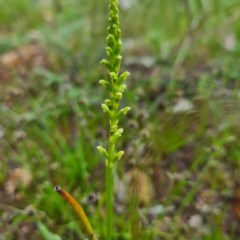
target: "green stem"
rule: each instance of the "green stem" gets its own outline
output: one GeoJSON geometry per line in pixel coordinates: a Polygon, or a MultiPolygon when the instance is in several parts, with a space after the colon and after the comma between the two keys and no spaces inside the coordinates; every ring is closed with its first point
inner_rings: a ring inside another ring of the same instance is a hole
{"type": "Polygon", "coordinates": [[[106,169],[106,191],[107,197],[106,201],[107,209],[106,224],[107,228],[106,233],[106,238],[107,240],[111,240],[112,234],[112,223],[113,205],[113,181],[112,172],[112,168],[111,164],[107,164],[106,169]]]}
{"type": "Polygon", "coordinates": [[[119,109],[119,105],[123,95],[126,86],[124,82],[130,74],[127,72],[119,73],[122,58],[121,53],[121,49],[122,45],[121,40],[121,31],[119,23],[119,19],[118,0],[109,0],[109,24],[107,32],[108,32],[106,40],[107,42],[106,53],[108,57],[100,62],[105,65],[108,70],[109,80],[100,79],[99,83],[109,91],[109,99],[105,99],[104,103],[102,105],[103,112],[107,113],[109,118],[109,129],[108,150],[107,150],[101,146],[96,147],[106,160],[106,240],[111,240],[113,231],[112,225],[113,215],[114,182],[113,181],[114,168],[113,168],[116,161],[120,160],[124,152],[125,151],[116,151],[116,142],[121,136],[123,129],[118,127],[118,123],[122,115],[126,115],[130,108],[130,107],[119,109]]]}
{"type": "Polygon", "coordinates": [[[115,118],[115,115],[111,121],[110,119],[109,132],[109,143],[108,150],[109,156],[106,162],[106,192],[107,196],[106,203],[107,212],[106,219],[106,224],[107,228],[106,233],[107,240],[111,240],[112,236],[112,225],[113,205],[113,161],[115,150],[115,143],[116,142],[112,141],[112,134],[111,129],[115,122],[113,119],[115,118]]]}

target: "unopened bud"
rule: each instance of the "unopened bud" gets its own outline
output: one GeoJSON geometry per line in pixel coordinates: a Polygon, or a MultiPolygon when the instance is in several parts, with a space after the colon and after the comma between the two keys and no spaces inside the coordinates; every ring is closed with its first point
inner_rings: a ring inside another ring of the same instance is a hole
{"type": "Polygon", "coordinates": [[[115,96],[117,98],[115,99],[121,100],[123,95],[121,92],[117,92],[115,96]]]}
{"type": "Polygon", "coordinates": [[[127,79],[130,74],[130,73],[126,71],[124,72],[119,76],[119,81],[118,79],[119,83],[121,83],[127,79]]]}
{"type": "Polygon", "coordinates": [[[120,151],[116,153],[114,157],[114,161],[116,161],[120,160],[124,153],[124,151],[120,151]]]}
{"type": "Polygon", "coordinates": [[[97,146],[97,148],[101,155],[107,159],[108,159],[109,155],[106,149],[101,146],[97,146]]]}
{"type": "Polygon", "coordinates": [[[101,106],[103,110],[103,112],[108,113],[110,113],[110,111],[107,105],[105,104],[101,104],[101,106]]]}
{"type": "Polygon", "coordinates": [[[113,81],[118,79],[118,77],[116,73],[115,72],[111,72],[110,75],[111,80],[113,80],[113,81]]]}
{"type": "Polygon", "coordinates": [[[124,84],[122,84],[119,88],[120,91],[123,92],[125,91],[123,90],[125,90],[127,86],[124,84]]]}

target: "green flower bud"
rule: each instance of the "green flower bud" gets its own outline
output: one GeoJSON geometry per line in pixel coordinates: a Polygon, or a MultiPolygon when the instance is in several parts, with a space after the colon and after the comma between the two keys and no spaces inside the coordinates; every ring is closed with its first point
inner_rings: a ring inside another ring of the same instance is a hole
{"type": "Polygon", "coordinates": [[[110,87],[110,83],[107,81],[103,79],[98,82],[102,85],[100,86],[102,86],[106,88],[109,88],[110,87]]]}
{"type": "Polygon", "coordinates": [[[114,47],[116,40],[115,42],[115,38],[114,35],[110,34],[109,34],[106,40],[108,44],[108,46],[112,48],[113,47],[114,47]]]}
{"type": "Polygon", "coordinates": [[[123,130],[124,129],[120,128],[114,133],[114,135],[116,138],[120,138],[123,132],[123,130]]]}
{"type": "Polygon", "coordinates": [[[118,77],[116,73],[114,72],[110,72],[110,77],[112,81],[113,79],[113,81],[118,79],[118,77]]]}
{"type": "Polygon", "coordinates": [[[122,84],[119,88],[120,91],[123,92],[125,91],[123,90],[125,90],[127,86],[124,84],[122,84]]]}
{"type": "Polygon", "coordinates": [[[108,159],[109,157],[109,155],[106,149],[101,146],[97,146],[97,148],[100,153],[104,158],[108,159]]]}
{"type": "Polygon", "coordinates": [[[104,49],[106,49],[106,51],[113,52],[112,48],[108,46],[104,49]]]}
{"type": "Polygon", "coordinates": [[[117,151],[119,152],[115,153],[114,160],[114,162],[120,160],[124,153],[124,151],[117,151]]]}
{"type": "Polygon", "coordinates": [[[110,66],[110,62],[108,60],[104,59],[100,61],[100,64],[106,65],[108,68],[110,66]]]}
{"type": "Polygon", "coordinates": [[[116,124],[112,126],[111,125],[110,132],[114,134],[118,129],[118,125],[116,124]]]}
{"type": "Polygon", "coordinates": [[[123,132],[123,129],[121,128],[119,129],[117,129],[110,138],[110,140],[109,141],[113,144],[117,143],[116,142],[121,136],[123,132]]]}
{"type": "Polygon", "coordinates": [[[122,56],[120,55],[118,55],[114,57],[118,60],[121,60],[122,58],[122,56]]]}
{"type": "Polygon", "coordinates": [[[117,116],[119,117],[123,115],[125,115],[132,109],[130,107],[126,107],[122,109],[118,112],[117,116]]]}
{"type": "Polygon", "coordinates": [[[115,96],[115,97],[117,100],[121,100],[123,95],[121,92],[117,92],[115,96]]]}
{"type": "Polygon", "coordinates": [[[109,57],[111,54],[113,54],[113,51],[111,47],[106,47],[106,52],[109,57]]]}
{"type": "MultiPolygon", "coordinates": [[[[122,43],[121,40],[118,40],[116,44],[116,52],[120,53],[122,47],[122,43]]],[[[121,58],[119,59],[122,59],[122,55],[121,58]]],[[[120,56],[120,55],[119,54],[119,56],[120,56]]]]}
{"type": "Polygon", "coordinates": [[[118,82],[120,84],[127,79],[130,74],[128,71],[123,72],[119,77],[118,82]]]}
{"type": "Polygon", "coordinates": [[[101,104],[101,106],[103,110],[103,112],[110,114],[110,112],[109,107],[105,104],[101,104]]]}
{"type": "Polygon", "coordinates": [[[115,23],[114,25],[113,23],[112,28],[114,32],[115,34],[117,30],[117,25],[115,23]]]}
{"type": "Polygon", "coordinates": [[[112,101],[110,99],[106,99],[105,101],[104,99],[104,103],[108,106],[111,106],[112,105],[112,101]]]}

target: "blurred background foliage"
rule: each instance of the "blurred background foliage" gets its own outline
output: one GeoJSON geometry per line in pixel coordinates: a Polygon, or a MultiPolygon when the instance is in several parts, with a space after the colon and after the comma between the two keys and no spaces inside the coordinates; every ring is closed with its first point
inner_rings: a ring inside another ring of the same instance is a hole
{"type": "MultiPolygon", "coordinates": [[[[114,239],[232,239],[238,239],[240,215],[240,184],[239,180],[240,164],[239,122],[240,72],[239,68],[240,46],[240,4],[238,0],[119,0],[121,23],[123,39],[123,69],[132,72],[123,104],[133,107],[129,117],[121,122],[126,130],[121,144],[126,151],[124,158],[119,165],[115,176],[117,185],[114,224],[116,228],[114,239]]],[[[107,121],[99,106],[104,98],[102,89],[98,85],[98,80],[107,74],[99,63],[104,55],[108,8],[108,1],[92,0],[11,0],[7,1],[0,0],[0,173],[0,239],[82,239],[77,220],[72,216],[72,212],[53,190],[54,185],[59,184],[74,195],[83,205],[100,237],[104,239],[104,220],[105,177],[104,162],[96,152],[96,146],[105,143],[107,135],[107,121]]]]}

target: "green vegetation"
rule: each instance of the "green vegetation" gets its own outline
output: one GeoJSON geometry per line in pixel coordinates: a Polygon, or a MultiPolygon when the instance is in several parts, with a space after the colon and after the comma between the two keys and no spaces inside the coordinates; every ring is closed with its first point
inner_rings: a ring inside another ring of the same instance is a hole
{"type": "MultiPolygon", "coordinates": [[[[115,198],[111,223],[114,227],[111,239],[168,239],[195,239],[237,240],[239,235],[240,202],[239,185],[240,155],[239,106],[240,87],[239,80],[240,39],[239,0],[194,0],[184,1],[130,0],[120,2],[121,27],[123,40],[122,55],[122,70],[131,71],[131,79],[120,106],[132,106],[132,110],[121,124],[126,131],[118,142],[118,149],[124,149],[125,153],[113,172],[115,198]]],[[[104,55],[108,8],[108,1],[79,0],[43,1],[12,0],[7,3],[0,0],[0,191],[0,239],[62,239],[71,240],[84,238],[72,211],[52,189],[57,184],[63,186],[81,203],[100,239],[105,239],[106,224],[103,220],[108,214],[104,204],[106,200],[104,163],[95,149],[102,144],[108,135],[108,122],[100,110],[100,104],[108,95],[98,86],[97,79],[107,79],[106,70],[98,64],[104,55]]]]}

